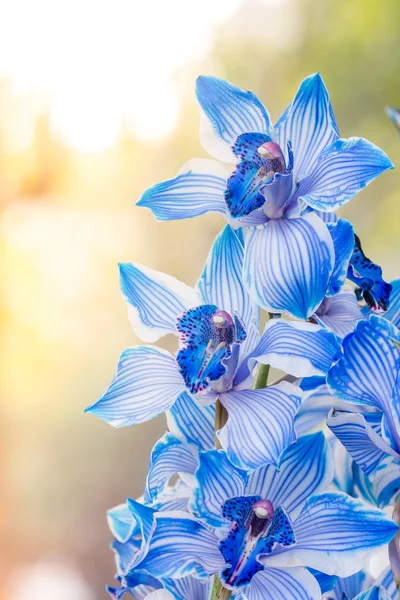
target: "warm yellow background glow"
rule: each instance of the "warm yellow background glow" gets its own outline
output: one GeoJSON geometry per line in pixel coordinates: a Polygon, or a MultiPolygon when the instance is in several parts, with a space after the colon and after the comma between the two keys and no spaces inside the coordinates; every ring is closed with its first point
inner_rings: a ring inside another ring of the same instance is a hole
{"type": "MultiPolygon", "coordinates": [[[[98,600],[105,597],[104,586],[112,583],[114,568],[105,516],[105,509],[142,494],[150,449],[166,429],[163,418],[133,428],[116,430],[82,410],[100,396],[112,378],[121,350],[138,342],[129,326],[118,286],[117,262],[136,260],[194,285],[213,239],[223,225],[223,218],[211,214],[188,222],[157,223],[149,212],[133,205],[147,187],[174,175],[188,158],[205,155],[198,141],[198,114],[194,94],[195,78],[201,73],[221,76],[260,95],[275,120],[293,96],[303,76],[320,70],[329,88],[341,134],[367,137],[385,150],[396,164],[400,163],[400,142],[395,128],[384,113],[384,106],[400,104],[400,58],[398,47],[400,4],[397,0],[385,0],[385,6],[361,0],[82,0],[1,0],[0,7],[0,361],[1,390],[0,401],[0,600],[98,600]]],[[[357,196],[341,213],[353,222],[368,255],[382,266],[388,280],[399,274],[399,169],[386,173],[357,196]]],[[[173,350],[173,341],[166,339],[163,344],[173,350]]]]}

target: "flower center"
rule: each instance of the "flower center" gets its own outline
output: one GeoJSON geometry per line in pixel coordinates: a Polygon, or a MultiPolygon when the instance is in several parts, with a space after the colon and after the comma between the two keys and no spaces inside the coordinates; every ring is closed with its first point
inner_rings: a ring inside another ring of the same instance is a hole
{"type": "Polygon", "coordinates": [[[214,305],[203,305],[186,311],[178,320],[177,327],[180,334],[180,349],[177,355],[177,361],[180,367],[180,371],[190,392],[195,394],[208,388],[211,382],[218,380],[227,372],[226,362],[232,354],[232,347],[242,342],[246,337],[246,332],[244,326],[236,315],[233,319],[226,311],[220,310],[214,305]]]}

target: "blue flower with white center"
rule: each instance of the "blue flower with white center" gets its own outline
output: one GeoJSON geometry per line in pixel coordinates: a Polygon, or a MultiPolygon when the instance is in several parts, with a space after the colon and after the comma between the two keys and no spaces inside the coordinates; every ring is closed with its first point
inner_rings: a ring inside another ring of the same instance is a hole
{"type": "Polygon", "coordinates": [[[367,556],[378,547],[389,542],[399,528],[381,512],[343,494],[324,491],[333,478],[333,465],[329,447],[322,433],[302,437],[284,452],[279,470],[271,464],[250,473],[236,468],[230,463],[222,450],[212,450],[201,453],[196,476],[197,481],[191,503],[192,516],[179,512],[159,513],[143,512],[140,505],[130,502],[130,508],[144,531],[150,532],[135,563],[135,568],[158,579],[168,578],[179,579],[193,575],[206,579],[217,572],[224,586],[235,591],[239,599],[266,600],[280,597],[290,600],[317,600],[321,598],[321,588],[311,569],[330,575],[348,576],[361,568],[367,556]]]}
{"type": "Polygon", "coordinates": [[[329,371],[327,379],[330,391],[338,398],[356,406],[356,411],[332,409],[327,422],[330,429],[346,448],[356,462],[372,482],[373,494],[380,506],[395,502],[400,490],[400,379],[399,375],[400,361],[400,331],[386,319],[373,315],[367,320],[359,323],[353,333],[349,334],[343,341],[343,355],[329,371]]]}
{"type": "Polygon", "coordinates": [[[201,140],[205,149],[225,164],[205,159],[188,161],[176,178],[156,185],[144,193],[137,205],[150,208],[158,220],[184,219],[213,211],[224,214],[235,227],[251,227],[246,240],[246,254],[244,264],[244,279],[255,302],[272,313],[285,313],[305,320],[314,313],[326,295],[337,293],[344,282],[334,276],[339,260],[331,233],[316,211],[330,212],[340,207],[377,176],[393,166],[384,152],[363,138],[340,139],[326,87],[318,73],[303,80],[293,101],[284,112],[274,127],[267,111],[255,95],[214,77],[200,77],[197,82],[197,96],[201,109],[201,140]]]}
{"type": "Polygon", "coordinates": [[[301,389],[287,381],[262,389],[252,389],[253,373],[258,363],[275,366],[296,377],[326,374],[340,352],[340,343],[336,336],[315,324],[272,319],[267,324],[261,338],[258,332],[259,313],[243,286],[241,275],[244,257],[243,245],[239,236],[228,225],[215,241],[202,275],[194,290],[170,277],[145,268],[130,264],[121,265],[121,287],[128,306],[129,318],[136,332],[144,339],[153,341],[165,333],[173,333],[180,338],[180,348],[175,356],[151,346],[139,346],[123,351],[116,376],[102,398],[87,410],[117,427],[137,424],[168,410],[172,419],[188,424],[196,401],[212,405],[218,398],[228,413],[228,422],[218,433],[221,444],[234,464],[242,468],[254,469],[268,462],[278,464],[282,453],[296,438],[293,422],[302,397],[301,389]]]}

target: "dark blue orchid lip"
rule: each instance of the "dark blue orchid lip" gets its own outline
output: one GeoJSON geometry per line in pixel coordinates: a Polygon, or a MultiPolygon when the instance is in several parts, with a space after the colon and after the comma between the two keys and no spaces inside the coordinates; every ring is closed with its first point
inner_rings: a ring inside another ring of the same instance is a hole
{"type": "Polygon", "coordinates": [[[256,573],[263,570],[264,566],[258,560],[258,556],[270,554],[276,545],[291,546],[296,542],[291,522],[283,508],[279,507],[275,511],[271,502],[258,496],[242,496],[229,499],[222,506],[222,515],[233,523],[228,536],[220,542],[219,548],[229,566],[222,572],[221,576],[225,586],[231,589],[248,584],[256,573]]]}
{"type": "Polygon", "coordinates": [[[206,390],[211,382],[220,379],[227,371],[226,361],[232,356],[232,347],[236,344],[240,344],[246,337],[246,332],[243,324],[236,314],[233,318],[225,311],[219,309],[214,305],[203,305],[188,310],[178,319],[177,328],[180,334],[181,347],[177,355],[177,360],[187,388],[193,394],[206,390]]]}
{"type": "Polygon", "coordinates": [[[388,310],[390,303],[390,296],[392,289],[392,285],[384,281],[381,267],[373,263],[364,253],[362,247],[360,238],[356,234],[353,253],[350,260],[347,277],[357,285],[359,289],[359,299],[363,298],[371,310],[378,312],[382,312],[388,310]]]}

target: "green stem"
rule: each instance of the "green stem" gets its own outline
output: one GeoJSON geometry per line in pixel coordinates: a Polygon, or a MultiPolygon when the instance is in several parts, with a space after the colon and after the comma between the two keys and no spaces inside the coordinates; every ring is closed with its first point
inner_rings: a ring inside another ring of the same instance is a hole
{"type": "Polygon", "coordinates": [[[217,449],[221,449],[221,445],[217,436],[216,433],[218,431],[226,424],[228,418],[228,414],[225,408],[221,403],[219,399],[217,399],[216,404],[215,430],[214,438],[214,442],[217,449]]]}
{"type": "Polygon", "coordinates": [[[261,389],[266,387],[267,385],[268,378],[270,367],[270,365],[259,364],[257,376],[255,383],[254,389],[261,389]]]}
{"type": "Polygon", "coordinates": [[[231,597],[232,591],[227,589],[223,587],[219,578],[217,574],[214,577],[214,583],[211,598],[211,600],[227,600],[231,597]]]}

